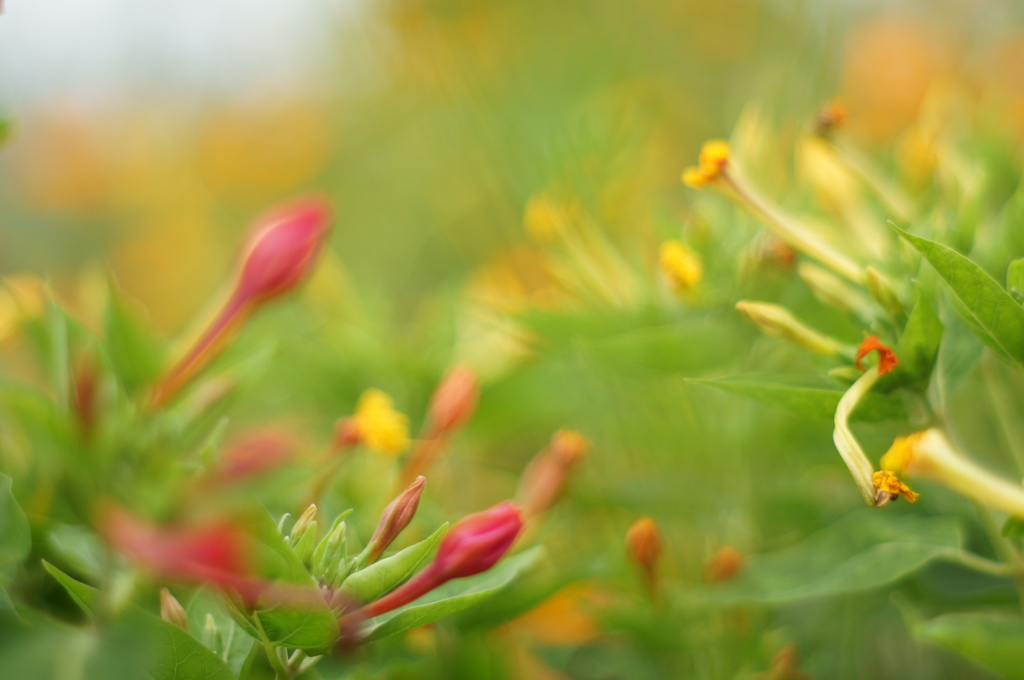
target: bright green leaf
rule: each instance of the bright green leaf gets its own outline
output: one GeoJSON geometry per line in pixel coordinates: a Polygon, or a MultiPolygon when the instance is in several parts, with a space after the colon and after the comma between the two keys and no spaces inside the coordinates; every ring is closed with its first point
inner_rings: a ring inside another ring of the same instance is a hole
{"type": "Polygon", "coordinates": [[[342,585],[342,591],[364,604],[377,599],[410,578],[434,551],[448,529],[449,524],[445,523],[426,539],[349,576],[342,585]]]}
{"type": "Polygon", "coordinates": [[[1024,618],[1018,615],[1006,615],[986,613],[957,613],[943,615],[911,626],[915,637],[944,647],[987,668],[1008,680],[1024,680],[1024,618]]]}
{"type": "Polygon", "coordinates": [[[544,554],[540,545],[503,560],[491,570],[470,578],[453,581],[421,598],[427,602],[410,605],[376,619],[381,623],[370,629],[365,639],[367,642],[376,640],[427,624],[475,605],[499,593],[522,572],[530,568],[544,554]]]}
{"type": "Polygon", "coordinates": [[[952,520],[897,515],[876,509],[865,509],[853,513],[792,546],[751,558],[741,575],[727,584],[712,587],[698,595],[699,599],[715,601],[752,601],[782,603],[813,597],[831,596],[876,588],[898,580],[944,554],[960,550],[962,541],[959,525],[952,520]]]}
{"type": "Polygon", "coordinates": [[[65,590],[68,594],[83,611],[90,616],[95,616],[98,597],[98,590],[71,577],[47,561],[43,560],[42,564],[44,568],[65,590]]]}
{"type": "Polygon", "coordinates": [[[894,226],[893,228],[925,257],[951,290],[959,312],[978,337],[994,350],[1019,364],[1024,366],[1024,310],[1000,284],[970,259],[946,246],[930,240],[910,234],[894,226]]]}
{"type": "Polygon", "coordinates": [[[1024,258],[1013,260],[1008,267],[1007,274],[1007,289],[1018,303],[1024,302],[1024,258]]]}
{"type": "Polygon", "coordinates": [[[7,475],[0,473],[0,564],[20,561],[28,555],[31,549],[31,533],[28,519],[13,495],[12,488],[12,479],[7,475]]]}
{"type": "Polygon", "coordinates": [[[896,353],[899,363],[894,374],[895,379],[905,375],[906,381],[920,389],[926,388],[933,368],[937,359],[944,328],[935,311],[923,293],[919,291],[917,301],[912,311],[896,348],[896,353]]]}
{"type": "MultiPolygon", "coordinates": [[[[768,405],[803,416],[828,420],[834,419],[837,406],[844,393],[842,390],[828,387],[790,384],[787,377],[751,376],[738,375],[719,379],[688,379],[686,382],[707,385],[744,396],[768,405]]],[[[902,402],[899,398],[883,394],[869,393],[861,401],[851,419],[871,422],[906,418],[906,413],[902,402]]]]}

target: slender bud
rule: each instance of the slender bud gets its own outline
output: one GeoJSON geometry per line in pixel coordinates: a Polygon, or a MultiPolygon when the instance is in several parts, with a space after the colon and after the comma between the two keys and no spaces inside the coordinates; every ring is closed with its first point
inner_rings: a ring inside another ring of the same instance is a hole
{"type": "Polygon", "coordinates": [[[203,643],[215,654],[220,655],[224,652],[223,636],[212,614],[208,613],[204,620],[203,643]]]}
{"type": "Polygon", "coordinates": [[[160,604],[160,615],[162,619],[180,628],[186,632],[189,632],[189,623],[187,615],[184,609],[177,599],[171,594],[167,588],[161,588],[159,592],[160,604]]]}
{"type": "Polygon", "coordinates": [[[816,353],[828,356],[845,356],[849,354],[848,348],[833,338],[824,335],[810,328],[800,321],[787,309],[778,305],[768,303],[748,301],[741,301],[736,304],[736,309],[766,334],[791,340],[816,353]]]}
{"type": "Polygon", "coordinates": [[[432,396],[427,417],[433,436],[443,436],[457,430],[472,416],[477,404],[479,392],[478,380],[474,371],[463,365],[456,365],[449,369],[432,396]]]}
{"type": "Polygon", "coordinates": [[[532,518],[544,512],[554,505],[562,495],[572,469],[586,453],[590,443],[578,432],[563,429],[555,433],[549,446],[539,453],[530,463],[521,476],[516,498],[526,518],[532,518]]]}
{"type": "Polygon", "coordinates": [[[151,398],[153,406],[162,406],[195,377],[224,347],[247,317],[260,305],[295,288],[311,269],[330,226],[330,214],[327,205],[318,199],[307,199],[283,206],[263,217],[257,224],[257,230],[244,254],[238,281],[225,306],[200,338],[154,388],[151,398]]]}
{"type": "Polygon", "coordinates": [[[797,267],[798,274],[818,300],[824,304],[843,312],[852,312],[863,316],[865,311],[871,306],[870,300],[858,289],[848,284],[840,277],[824,267],[808,262],[802,262],[797,267]]]}
{"type": "Polygon", "coordinates": [[[311,529],[315,530],[315,519],[317,512],[317,508],[315,504],[311,504],[295,522],[288,537],[288,541],[292,546],[296,546],[311,529]]]}
{"type": "Polygon", "coordinates": [[[501,559],[514,543],[522,529],[523,523],[520,511],[513,503],[506,501],[489,509],[466,517],[454,525],[442,540],[433,562],[406,583],[382,598],[368,605],[356,614],[364,618],[371,618],[408,604],[452,579],[468,577],[488,570],[501,559]]]}
{"type": "Polygon", "coordinates": [[[398,536],[411,522],[416,513],[426,480],[424,476],[419,476],[396,498],[385,508],[375,531],[367,546],[366,564],[370,564],[376,561],[398,536]]]}
{"type": "Polygon", "coordinates": [[[330,588],[335,588],[338,584],[338,578],[341,573],[348,556],[346,536],[347,530],[346,523],[339,518],[332,529],[322,541],[315,551],[313,559],[313,575],[323,584],[330,588]]]}
{"type": "Polygon", "coordinates": [[[653,599],[657,590],[657,566],[663,551],[663,545],[657,525],[651,517],[642,517],[633,523],[627,531],[625,540],[628,557],[641,569],[648,592],[653,599]]]}

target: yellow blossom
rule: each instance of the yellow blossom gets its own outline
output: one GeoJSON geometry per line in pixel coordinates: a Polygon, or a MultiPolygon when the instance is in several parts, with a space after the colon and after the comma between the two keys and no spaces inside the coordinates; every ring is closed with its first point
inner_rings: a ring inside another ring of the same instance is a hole
{"type": "Polygon", "coordinates": [[[369,448],[382,453],[397,455],[409,446],[408,418],[393,408],[393,402],[390,396],[379,390],[371,389],[364,392],[357,403],[356,412],[353,417],[361,442],[369,448]]]}
{"type": "Polygon", "coordinates": [[[574,214],[575,210],[574,205],[557,202],[543,195],[535,195],[528,201],[524,211],[523,224],[525,230],[530,238],[537,243],[549,243],[565,232],[574,214]]]}
{"type": "Polygon", "coordinates": [[[701,149],[698,166],[687,168],[682,175],[682,182],[693,188],[701,188],[720,177],[729,162],[729,145],[723,140],[713,140],[705,143],[701,149]]]}
{"type": "Polygon", "coordinates": [[[659,262],[661,270],[674,289],[681,291],[691,289],[699,283],[702,277],[703,269],[701,262],[696,255],[679,241],[671,240],[661,244],[659,255],[659,262]]]}

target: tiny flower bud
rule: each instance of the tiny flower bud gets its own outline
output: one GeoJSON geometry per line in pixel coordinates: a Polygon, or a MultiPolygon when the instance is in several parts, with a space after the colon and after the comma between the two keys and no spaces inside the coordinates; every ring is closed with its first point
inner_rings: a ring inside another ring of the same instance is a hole
{"type": "Polygon", "coordinates": [[[835,339],[824,335],[810,328],[796,318],[788,309],[774,304],[749,301],[741,301],[736,304],[736,309],[766,334],[791,340],[816,353],[829,356],[841,356],[846,354],[846,348],[835,339]]]}
{"type": "Polygon", "coordinates": [[[867,288],[873,299],[877,302],[891,315],[898,318],[904,317],[906,312],[892,282],[874,267],[868,266],[865,270],[867,288]]]}
{"type": "Polygon", "coordinates": [[[277,209],[259,221],[257,231],[244,254],[238,281],[227,303],[202,336],[154,388],[151,398],[153,406],[161,406],[169,400],[221,351],[241,324],[258,306],[293,289],[310,271],[330,225],[330,213],[326,204],[318,200],[307,199],[277,209]]]}
{"type": "Polygon", "coordinates": [[[478,399],[479,391],[477,376],[469,367],[458,365],[451,368],[445,375],[432,396],[429,407],[427,419],[431,426],[431,434],[436,437],[448,434],[461,427],[472,415],[475,410],[478,399]]]}
{"type": "Polygon", "coordinates": [[[338,584],[338,579],[348,555],[346,538],[347,528],[345,522],[336,520],[335,525],[317,548],[313,557],[313,575],[323,584],[330,588],[335,588],[338,584]]]}
{"type": "Polygon", "coordinates": [[[847,112],[843,103],[837,100],[832,100],[823,105],[816,115],[812,125],[812,127],[815,133],[822,136],[829,136],[846,121],[847,112]]]}
{"type": "Polygon", "coordinates": [[[295,522],[288,537],[288,542],[294,547],[301,541],[305,534],[311,530],[315,530],[315,519],[317,512],[317,505],[311,504],[295,522]]]}
{"type": "Polygon", "coordinates": [[[419,476],[396,498],[386,507],[382,514],[375,532],[367,545],[366,564],[370,564],[376,561],[398,536],[411,522],[416,513],[426,480],[423,476],[419,476]]]}
{"type": "Polygon", "coordinates": [[[173,595],[165,588],[161,588],[159,592],[160,604],[160,615],[162,619],[180,628],[186,632],[189,632],[189,623],[187,615],[183,607],[173,595]]]}
{"type": "Polygon", "coordinates": [[[368,605],[357,613],[364,618],[371,618],[405,605],[452,579],[472,576],[491,568],[511,548],[523,527],[520,511],[513,503],[507,501],[489,509],[466,517],[454,525],[442,540],[434,561],[410,580],[384,597],[368,605]]]}
{"type": "Polygon", "coordinates": [[[220,655],[224,652],[223,636],[212,614],[208,613],[204,620],[203,643],[214,653],[220,655]]]}
{"type": "Polygon", "coordinates": [[[572,468],[585,454],[590,445],[580,433],[569,430],[559,430],[552,439],[551,444],[533,459],[522,474],[516,497],[525,518],[532,518],[544,512],[554,505],[562,494],[572,468]]]}
{"type": "Polygon", "coordinates": [[[801,262],[797,268],[798,274],[818,300],[824,304],[843,312],[862,313],[871,306],[870,300],[858,289],[849,285],[838,276],[826,268],[807,262],[801,262]]]}
{"type": "Polygon", "coordinates": [[[681,292],[692,289],[699,283],[703,275],[703,267],[699,258],[689,249],[678,240],[670,240],[662,244],[659,251],[659,264],[663,275],[673,290],[681,292]]]}
{"type": "Polygon", "coordinates": [[[725,546],[719,550],[709,559],[704,568],[704,577],[707,582],[714,583],[726,581],[734,577],[741,570],[743,563],[743,558],[740,552],[731,546],[725,546]]]}
{"type": "Polygon", "coordinates": [[[663,552],[663,548],[659,530],[653,519],[649,517],[643,517],[632,524],[628,530],[625,537],[627,555],[641,570],[645,586],[652,601],[657,597],[657,565],[663,552]]]}

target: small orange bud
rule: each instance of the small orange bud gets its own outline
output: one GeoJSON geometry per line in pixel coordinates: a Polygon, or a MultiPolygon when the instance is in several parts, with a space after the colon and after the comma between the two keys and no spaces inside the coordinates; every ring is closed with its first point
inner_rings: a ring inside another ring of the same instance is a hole
{"type": "Polygon", "coordinates": [[[456,365],[448,370],[432,396],[427,417],[433,436],[443,436],[461,427],[472,415],[475,410],[479,394],[478,380],[475,372],[466,366],[456,365]]]}
{"type": "Polygon", "coordinates": [[[826,136],[832,133],[844,123],[847,117],[847,111],[845,106],[840,100],[833,100],[825,103],[816,115],[812,126],[816,134],[826,136]]]}
{"type": "Polygon", "coordinates": [[[585,454],[590,445],[579,432],[563,429],[555,433],[549,446],[539,453],[530,463],[522,474],[516,496],[525,517],[530,518],[543,513],[555,504],[563,492],[573,467],[585,454]]]}
{"type": "Polygon", "coordinates": [[[657,525],[651,517],[642,517],[633,523],[627,531],[625,542],[629,558],[641,568],[648,591],[653,599],[657,590],[657,581],[656,574],[657,566],[663,551],[663,545],[657,525]]]}
{"type": "Polygon", "coordinates": [[[860,370],[865,370],[861,363],[863,358],[872,351],[877,351],[879,357],[878,370],[879,376],[883,376],[893,370],[898,364],[898,360],[894,352],[889,348],[881,343],[877,336],[872,335],[867,337],[858,348],[855,359],[855,365],[860,370]]]}
{"type": "Polygon", "coordinates": [[[732,578],[739,572],[743,565],[743,558],[741,552],[730,546],[725,546],[715,553],[707,562],[704,569],[704,577],[707,582],[714,583],[726,581],[732,578]]]}

